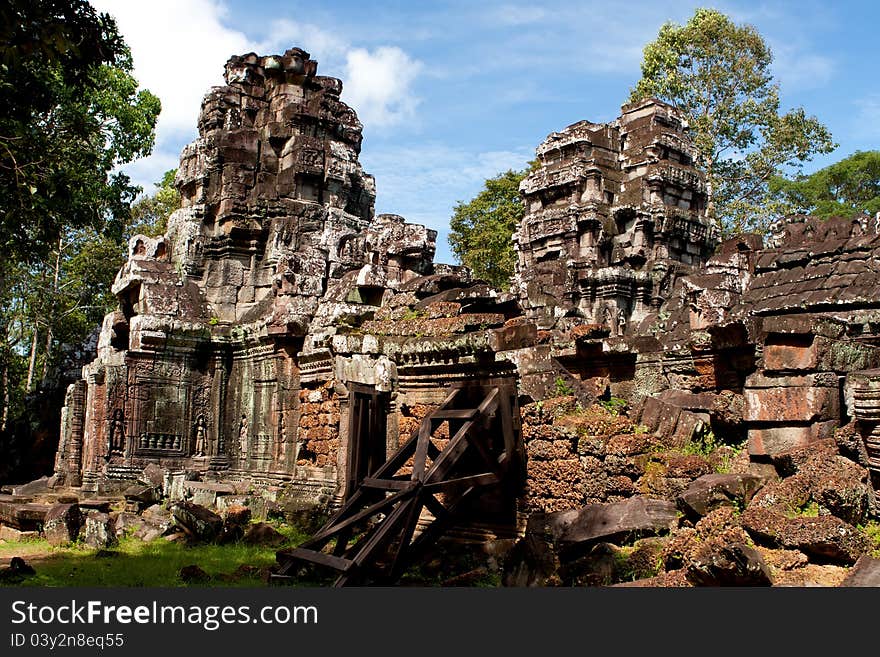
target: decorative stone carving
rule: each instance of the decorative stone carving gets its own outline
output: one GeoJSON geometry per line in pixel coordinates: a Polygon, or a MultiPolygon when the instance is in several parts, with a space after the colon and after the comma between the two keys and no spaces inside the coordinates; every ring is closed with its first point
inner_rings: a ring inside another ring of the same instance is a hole
{"type": "Polygon", "coordinates": [[[604,125],[581,121],[548,136],[536,151],[540,166],[529,174],[519,187],[527,210],[514,237],[517,252],[515,284],[527,315],[541,327],[566,329],[580,323],[604,323],[616,334],[622,335],[628,323],[637,323],[661,304],[668,289],[668,272],[685,272],[705,262],[718,240],[718,232],[705,216],[706,189],[703,174],[694,167],[695,151],[683,120],[674,108],[655,99],[625,105],[618,120],[604,125]]]}

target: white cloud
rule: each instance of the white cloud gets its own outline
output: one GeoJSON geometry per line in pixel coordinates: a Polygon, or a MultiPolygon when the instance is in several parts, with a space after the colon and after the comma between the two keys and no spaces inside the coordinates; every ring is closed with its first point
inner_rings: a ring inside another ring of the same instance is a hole
{"type": "Polygon", "coordinates": [[[376,178],[377,192],[377,212],[389,212],[403,215],[410,221],[425,224],[434,229],[447,230],[453,206],[459,201],[468,201],[481,190],[484,180],[509,169],[523,169],[534,156],[534,148],[477,152],[461,148],[454,148],[438,143],[431,143],[415,147],[388,148],[378,152],[364,151],[361,158],[365,169],[376,178]]]}
{"type": "Polygon", "coordinates": [[[449,223],[455,204],[460,201],[469,202],[482,188],[485,180],[509,169],[523,169],[534,156],[534,147],[478,152],[434,142],[412,147],[387,148],[380,151],[365,149],[360,158],[366,171],[375,176],[377,189],[376,212],[401,214],[410,222],[422,224],[438,231],[436,262],[452,262],[454,258],[448,243],[449,223]]]}
{"type": "Polygon", "coordinates": [[[412,84],[422,67],[420,62],[412,59],[398,47],[380,47],[371,52],[359,47],[348,52],[342,98],[355,109],[365,126],[387,127],[409,119],[413,116],[419,100],[412,91],[412,84]]]}
{"type": "Polygon", "coordinates": [[[831,79],[834,72],[834,63],[829,57],[808,52],[805,48],[789,45],[771,47],[774,57],[773,69],[783,91],[810,89],[823,86],[831,79]]]}
{"type": "Polygon", "coordinates": [[[864,98],[859,99],[854,102],[857,108],[857,113],[854,123],[855,123],[854,132],[862,137],[871,138],[880,138],[880,94],[872,94],[864,98]]]}
{"type": "Polygon", "coordinates": [[[256,52],[263,54],[282,52],[294,46],[302,48],[311,54],[319,63],[319,74],[335,74],[341,70],[345,60],[345,54],[348,47],[345,41],[335,34],[328,32],[313,24],[295,22],[288,19],[277,19],[272,21],[270,32],[262,39],[254,44],[252,49],[256,52]]]}
{"type": "Polygon", "coordinates": [[[92,0],[95,7],[116,17],[119,29],[131,49],[135,65],[135,75],[142,86],[149,89],[162,100],[162,111],[159,121],[159,139],[182,133],[194,136],[201,99],[209,87],[223,83],[223,66],[230,55],[248,52],[252,44],[242,32],[227,27],[221,22],[226,9],[216,0],[152,0],[148,3],[125,0],[92,0]]]}
{"type": "Polygon", "coordinates": [[[504,5],[499,7],[493,8],[487,12],[489,20],[496,23],[508,26],[523,26],[541,22],[549,15],[547,11],[541,7],[517,5],[504,5]]]}

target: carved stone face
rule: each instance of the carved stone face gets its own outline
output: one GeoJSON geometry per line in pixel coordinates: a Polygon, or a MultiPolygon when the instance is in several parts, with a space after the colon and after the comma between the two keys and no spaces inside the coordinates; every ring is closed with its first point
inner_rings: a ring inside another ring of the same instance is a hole
{"type": "Polygon", "coordinates": [[[297,74],[304,74],[304,61],[302,57],[299,53],[294,52],[290,54],[290,62],[288,65],[288,71],[297,74]]]}

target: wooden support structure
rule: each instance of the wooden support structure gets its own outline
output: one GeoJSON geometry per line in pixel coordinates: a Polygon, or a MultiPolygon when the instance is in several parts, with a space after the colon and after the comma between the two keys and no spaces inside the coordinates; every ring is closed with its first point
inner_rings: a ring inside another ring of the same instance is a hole
{"type": "Polygon", "coordinates": [[[272,580],[289,580],[297,569],[309,563],[337,571],[336,586],[394,583],[422,550],[431,545],[460,518],[472,502],[486,492],[503,487],[513,496],[524,479],[524,458],[520,436],[516,389],[513,381],[500,379],[477,384],[455,384],[441,405],[426,416],[411,437],[382,465],[363,479],[344,505],[323,528],[297,548],[277,552],[278,569],[272,580]],[[438,428],[448,424],[448,440],[442,448],[436,444],[438,428]],[[420,519],[427,525],[417,537],[416,530],[420,519]]]}

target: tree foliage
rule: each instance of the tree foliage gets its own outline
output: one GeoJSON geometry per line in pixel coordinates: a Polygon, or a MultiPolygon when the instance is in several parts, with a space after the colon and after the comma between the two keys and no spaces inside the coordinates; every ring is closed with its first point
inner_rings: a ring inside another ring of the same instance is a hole
{"type": "Polygon", "coordinates": [[[507,288],[514,270],[515,256],[511,238],[524,214],[524,208],[519,195],[519,185],[530,170],[526,169],[521,171],[509,170],[485,181],[484,189],[468,203],[457,202],[450,223],[451,230],[449,240],[453,252],[461,263],[471,268],[476,276],[499,288],[507,288]]]}
{"type": "Polygon", "coordinates": [[[123,222],[138,190],[123,173],[114,172],[115,167],[151,153],[155,124],[160,108],[159,100],[146,90],[138,90],[137,81],[131,76],[132,59],[111,17],[98,13],[84,0],[11,1],[2,8],[4,45],[0,49],[0,246],[22,260],[32,261],[46,254],[66,227],[102,227],[109,217],[123,222]]]}
{"type": "Polygon", "coordinates": [[[802,175],[792,179],[776,177],[770,181],[769,189],[782,213],[804,213],[826,218],[837,216],[847,217],[862,214],[874,214],[880,212],[880,151],[859,151],[844,159],[808,175],[802,175]]]}
{"type": "Polygon", "coordinates": [[[707,212],[727,233],[766,227],[773,209],[768,203],[768,182],[788,170],[796,170],[816,154],[829,152],[836,147],[827,128],[800,108],[780,114],[779,89],[771,74],[772,53],[757,30],[749,25],[736,25],[724,14],[712,9],[698,9],[684,26],[669,22],[661,28],[657,39],[645,46],[641,78],[631,93],[631,101],[653,96],[670,103],[686,113],[700,158],[700,164],[707,172],[708,194],[707,212]]]}
{"type": "Polygon", "coordinates": [[[132,222],[131,204],[139,190],[117,167],[151,152],[160,102],[154,95],[137,87],[130,53],[111,16],[97,13],[85,0],[0,0],[0,244],[5,254],[0,266],[0,429],[5,428],[41,375],[45,376],[57,359],[59,342],[81,342],[114,301],[108,289],[124,258],[127,233],[132,222]]]}
{"type": "Polygon", "coordinates": [[[143,197],[133,204],[131,211],[131,221],[128,230],[129,236],[136,234],[143,234],[149,237],[155,237],[164,233],[166,229],[169,216],[181,206],[181,196],[174,184],[177,169],[172,169],[164,173],[162,180],[154,184],[156,189],[152,195],[143,197]]]}

